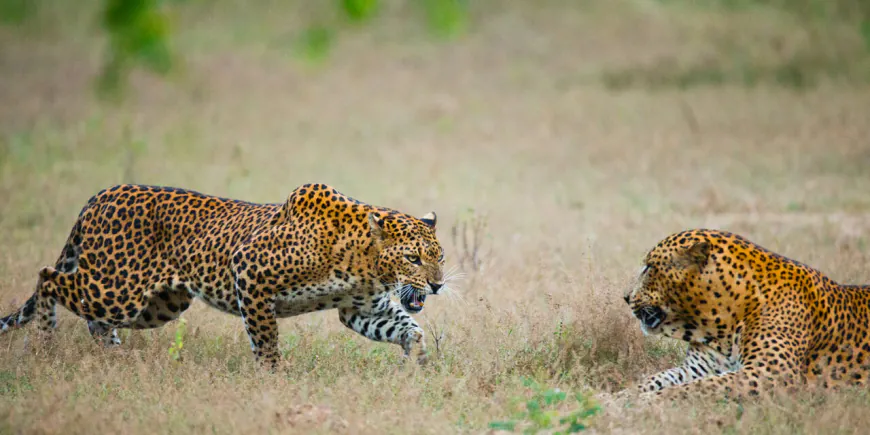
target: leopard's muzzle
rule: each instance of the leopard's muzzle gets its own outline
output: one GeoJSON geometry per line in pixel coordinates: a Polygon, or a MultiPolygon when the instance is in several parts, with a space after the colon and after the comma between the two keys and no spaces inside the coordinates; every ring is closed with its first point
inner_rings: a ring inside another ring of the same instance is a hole
{"type": "Polygon", "coordinates": [[[653,331],[663,323],[667,316],[664,310],[656,306],[647,306],[633,311],[634,316],[639,319],[644,328],[649,331],[653,331]]]}

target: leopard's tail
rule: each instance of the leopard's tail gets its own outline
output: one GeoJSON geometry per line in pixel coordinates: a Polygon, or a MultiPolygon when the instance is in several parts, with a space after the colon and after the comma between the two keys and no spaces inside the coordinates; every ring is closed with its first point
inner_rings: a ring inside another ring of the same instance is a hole
{"type": "MultiPolygon", "coordinates": [[[[62,272],[70,273],[75,271],[78,267],[78,261],[82,251],[81,246],[82,239],[81,232],[81,214],[72,229],[62,252],[55,264],[57,269],[62,272]]],[[[36,311],[37,299],[37,294],[40,280],[34,293],[23,305],[10,315],[0,318],[0,335],[12,329],[16,329],[24,326],[32,320],[36,311]]]]}
{"type": "Polygon", "coordinates": [[[23,326],[30,322],[33,319],[36,308],[37,296],[35,292],[22,306],[10,315],[0,318],[0,334],[2,334],[9,330],[18,328],[23,326]]]}

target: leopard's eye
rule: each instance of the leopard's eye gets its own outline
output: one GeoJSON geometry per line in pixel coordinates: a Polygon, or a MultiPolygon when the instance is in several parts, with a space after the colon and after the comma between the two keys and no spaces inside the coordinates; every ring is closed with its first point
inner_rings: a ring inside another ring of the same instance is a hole
{"type": "Polygon", "coordinates": [[[444,259],[444,253],[442,250],[439,256],[438,262],[442,262],[444,259]]]}
{"type": "Polygon", "coordinates": [[[417,265],[421,264],[420,257],[416,255],[405,255],[405,259],[413,264],[417,264],[417,265]]]}

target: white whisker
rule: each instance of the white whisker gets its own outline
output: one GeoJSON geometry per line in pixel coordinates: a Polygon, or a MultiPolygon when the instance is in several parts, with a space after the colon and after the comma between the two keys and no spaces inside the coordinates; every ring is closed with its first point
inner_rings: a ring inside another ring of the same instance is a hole
{"type": "Polygon", "coordinates": [[[444,273],[443,281],[449,281],[464,278],[465,273],[461,272],[458,266],[454,265],[444,273]]]}
{"type": "Polygon", "coordinates": [[[465,277],[466,274],[460,271],[456,268],[452,268],[444,274],[443,282],[447,283],[448,282],[460,280],[465,277]]]}
{"type": "Polygon", "coordinates": [[[444,278],[445,280],[456,279],[465,278],[465,272],[460,272],[458,271],[454,272],[444,273],[444,278]]]}
{"type": "Polygon", "coordinates": [[[459,292],[456,288],[449,286],[444,286],[442,290],[444,294],[450,302],[454,302],[463,304],[467,303],[464,297],[461,292],[459,292]]]}
{"type": "Polygon", "coordinates": [[[385,284],[385,285],[389,290],[392,293],[398,293],[403,285],[399,282],[395,282],[393,283],[385,284]]]}
{"type": "Polygon", "coordinates": [[[414,290],[411,286],[406,284],[402,288],[399,293],[400,297],[401,298],[405,298],[411,294],[414,290]]]}

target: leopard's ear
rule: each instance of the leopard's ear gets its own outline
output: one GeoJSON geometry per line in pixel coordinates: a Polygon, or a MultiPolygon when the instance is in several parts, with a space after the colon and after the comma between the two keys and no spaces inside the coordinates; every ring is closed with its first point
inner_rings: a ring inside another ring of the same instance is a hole
{"type": "Polygon", "coordinates": [[[707,241],[699,241],[676,256],[675,262],[677,265],[683,268],[694,266],[701,268],[707,263],[712,245],[707,241]]]}
{"type": "Polygon", "coordinates": [[[387,238],[387,233],[384,226],[385,224],[385,219],[379,217],[373,213],[369,213],[367,216],[371,234],[374,239],[379,242],[387,238]]]}
{"type": "Polygon", "coordinates": [[[428,213],[419,219],[429,226],[433,228],[435,228],[437,220],[437,216],[434,211],[428,213]]]}

